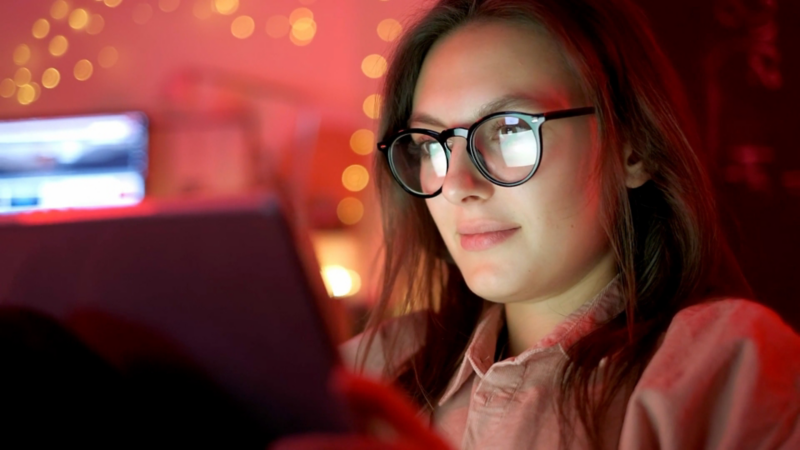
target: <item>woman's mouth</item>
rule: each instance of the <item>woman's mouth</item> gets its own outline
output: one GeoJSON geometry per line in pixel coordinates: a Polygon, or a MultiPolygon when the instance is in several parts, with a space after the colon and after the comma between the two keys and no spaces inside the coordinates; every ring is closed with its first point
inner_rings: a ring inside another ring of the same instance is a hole
{"type": "Polygon", "coordinates": [[[467,251],[480,251],[489,249],[500,244],[508,239],[521,229],[517,227],[500,230],[474,233],[459,233],[461,247],[467,251]]]}

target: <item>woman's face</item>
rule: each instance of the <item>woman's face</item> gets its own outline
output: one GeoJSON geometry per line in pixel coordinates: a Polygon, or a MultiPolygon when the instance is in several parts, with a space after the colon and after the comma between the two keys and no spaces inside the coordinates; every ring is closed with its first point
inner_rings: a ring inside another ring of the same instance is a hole
{"type": "MultiPolygon", "coordinates": [[[[599,177],[597,173],[599,150],[596,121],[593,115],[547,121],[542,128],[543,150],[541,163],[535,175],[525,184],[510,188],[496,186],[481,176],[468,157],[465,139],[455,138],[449,167],[440,196],[427,200],[427,205],[446,245],[472,291],[490,301],[504,303],[547,300],[574,289],[577,284],[602,278],[607,282],[613,274],[613,260],[601,222],[599,177]]],[[[416,87],[410,127],[437,130],[455,127],[468,127],[482,117],[496,111],[516,111],[536,113],[589,106],[575,78],[567,68],[555,44],[548,38],[528,28],[502,23],[485,23],[466,26],[447,36],[433,47],[426,58],[416,87]]]]}

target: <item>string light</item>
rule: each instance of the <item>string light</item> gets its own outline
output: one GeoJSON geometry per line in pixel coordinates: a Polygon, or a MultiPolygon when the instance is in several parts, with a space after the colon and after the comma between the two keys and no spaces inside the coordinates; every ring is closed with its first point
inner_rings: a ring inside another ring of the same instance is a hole
{"type": "Polygon", "coordinates": [[[58,57],[63,55],[67,50],[69,45],[67,39],[62,35],[57,35],[51,39],[49,46],[49,52],[54,56],[58,57]]]}
{"type": "Polygon", "coordinates": [[[30,83],[32,76],[31,71],[28,69],[23,67],[18,69],[15,73],[14,77],[14,81],[17,87],[21,87],[30,83]]]}
{"type": "Polygon", "coordinates": [[[152,6],[146,3],[140,3],[134,8],[133,15],[133,21],[137,24],[142,25],[148,22],[151,18],[153,14],[152,6]]]}
{"type": "Polygon", "coordinates": [[[88,26],[86,28],[86,32],[91,35],[95,35],[100,33],[103,29],[105,24],[103,17],[99,14],[92,14],[90,18],[88,26]]]}
{"type": "Polygon", "coordinates": [[[350,142],[350,147],[356,154],[363,155],[367,155],[372,152],[375,144],[375,139],[374,134],[371,130],[361,129],[356,131],[351,135],[350,142]]]}
{"type": "Polygon", "coordinates": [[[93,66],[91,62],[85,59],[81,59],[83,60],[78,61],[74,67],[74,75],[77,80],[82,81],[88,80],[92,76],[93,70],[93,66]]]}
{"type": "Polygon", "coordinates": [[[377,31],[378,36],[383,40],[389,42],[396,40],[400,36],[402,32],[402,25],[397,20],[389,18],[382,21],[378,24],[377,31]]]}
{"type": "Polygon", "coordinates": [[[371,54],[364,58],[361,65],[362,72],[369,78],[379,78],[384,75],[387,69],[387,62],[385,58],[377,54],[371,54]]]}
{"type": "Polygon", "coordinates": [[[345,188],[351,191],[356,192],[363,190],[367,185],[369,181],[369,174],[366,168],[360,165],[351,165],[344,170],[342,176],[342,182],[345,188]]]}
{"type": "Polygon", "coordinates": [[[58,70],[54,68],[48,68],[43,72],[42,79],[42,84],[45,88],[49,89],[53,89],[59,84],[60,80],[60,74],[58,70]]]}
{"type": "Polygon", "coordinates": [[[367,97],[364,101],[362,106],[364,114],[371,119],[376,119],[379,117],[382,100],[381,94],[372,94],[367,97]]]}
{"type": "Polygon", "coordinates": [[[313,21],[314,16],[313,12],[307,8],[302,7],[296,9],[291,12],[289,18],[290,24],[294,25],[298,21],[302,19],[312,19],[313,21]]]}
{"type": "Polygon", "coordinates": [[[231,31],[234,37],[241,39],[245,39],[251,36],[255,29],[255,23],[253,19],[249,16],[239,16],[232,22],[231,27],[231,31]]]}
{"type": "Polygon", "coordinates": [[[113,67],[117,63],[119,56],[118,51],[112,46],[106,46],[99,52],[98,59],[98,63],[102,68],[107,69],[113,67]]]}
{"type": "Polygon", "coordinates": [[[80,30],[84,29],[87,25],[89,21],[89,15],[86,10],[81,8],[77,8],[70,13],[68,22],[70,27],[75,30],[80,30]]]}
{"type": "Polygon", "coordinates": [[[9,98],[13,96],[16,90],[16,85],[13,79],[9,78],[4,78],[0,83],[0,97],[9,98]]]}
{"type": "Polygon", "coordinates": [[[350,225],[356,224],[362,219],[364,212],[364,208],[361,201],[352,197],[346,197],[337,205],[337,215],[339,219],[343,224],[350,225]]]}
{"type": "Polygon", "coordinates": [[[213,6],[215,11],[223,15],[230,15],[234,13],[238,10],[239,6],[239,0],[215,0],[213,6]]]}
{"type": "Polygon", "coordinates": [[[14,52],[13,57],[14,63],[20,66],[26,64],[30,60],[31,54],[30,48],[26,44],[22,44],[17,46],[14,52]]]}
{"type": "Polygon", "coordinates": [[[276,15],[271,17],[267,20],[266,29],[267,34],[271,37],[276,38],[280,38],[286,35],[291,30],[292,26],[288,17],[280,15],[276,15]]]}
{"type": "Polygon", "coordinates": [[[172,12],[178,9],[180,4],[180,0],[159,0],[159,8],[164,12],[172,12]]]}
{"type": "Polygon", "coordinates": [[[60,20],[64,19],[67,15],[69,11],[69,7],[68,3],[64,0],[56,0],[51,7],[50,12],[52,18],[56,20],[60,20]]]}
{"type": "MultiPolygon", "coordinates": [[[[304,17],[295,21],[292,25],[290,40],[296,45],[301,46],[308,45],[313,39],[316,33],[317,26],[313,18],[304,17]]],[[[291,23],[291,16],[290,21],[291,23]]]]}
{"type": "Polygon", "coordinates": [[[37,39],[42,39],[48,35],[50,30],[50,24],[46,19],[42,18],[37,20],[34,24],[32,28],[32,32],[33,36],[37,39]]]}
{"type": "Polygon", "coordinates": [[[36,93],[34,87],[29,84],[23,84],[17,91],[17,98],[18,102],[22,105],[27,105],[35,101],[36,93]]]}

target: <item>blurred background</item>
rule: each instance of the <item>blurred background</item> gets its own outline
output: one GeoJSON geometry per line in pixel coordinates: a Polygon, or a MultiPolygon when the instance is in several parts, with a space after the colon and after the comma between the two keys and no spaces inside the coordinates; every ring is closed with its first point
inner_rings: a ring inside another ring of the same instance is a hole
{"type": "MultiPolygon", "coordinates": [[[[312,241],[330,294],[343,302],[358,321],[375,298],[380,252],[379,208],[370,181],[380,87],[392,46],[417,13],[433,2],[428,0],[5,0],[0,3],[0,118],[6,122],[0,133],[0,175],[15,163],[11,155],[21,142],[64,139],[66,122],[30,127],[16,120],[37,117],[92,115],[94,120],[123,121],[120,129],[146,131],[140,187],[130,178],[112,180],[115,187],[125,183],[124,201],[137,202],[143,195],[155,199],[226,196],[257,190],[280,189],[288,194],[295,210],[312,229],[312,241]]],[[[761,301],[778,310],[793,327],[800,328],[800,308],[796,285],[800,247],[800,157],[796,132],[800,97],[800,4],[794,0],[640,0],[661,42],[682,76],[707,150],[707,160],[718,189],[727,232],[745,272],[761,301]]],[[[0,209],[6,212],[31,209],[38,205],[11,201],[9,193],[0,192],[0,209]]],[[[79,150],[72,148],[70,154],[37,154],[57,165],[74,160],[79,150]]],[[[95,193],[106,179],[81,182],[75,191],[95,193]]],[[[64,183],[51,191],[65,192],[64,183]]]]}

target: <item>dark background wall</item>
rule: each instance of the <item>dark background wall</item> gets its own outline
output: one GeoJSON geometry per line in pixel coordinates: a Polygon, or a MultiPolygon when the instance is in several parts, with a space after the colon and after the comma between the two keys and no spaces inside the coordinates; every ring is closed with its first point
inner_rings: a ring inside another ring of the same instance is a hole
{"type": "Polygon", "coordinates": [[[661,44],[683,79],[706,148],[710,169],[718,190],[725,229],[735,253],[759,300],[777,310],[796,330],[800,328],[800,297],[797,286],[800,279],[800,93],[800,3],[796,0],[638,0],[649,17],[661,44]]]}

